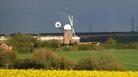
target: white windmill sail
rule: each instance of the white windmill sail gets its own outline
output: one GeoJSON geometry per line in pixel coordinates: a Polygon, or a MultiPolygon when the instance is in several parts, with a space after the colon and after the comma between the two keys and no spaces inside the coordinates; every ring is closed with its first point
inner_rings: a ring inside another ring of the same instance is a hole
{"type": "Polygon", "coordinates": [[[61,23],[60,22],[56,22],[55,25],[56,28],[61,28],[61,23]]]}
{"type": "Polygon", "coordinates": [[[76,36],[74,28],[73,19],[73,14],[72,16],[68,15],[69,20],[72,27],[72,31],[74,36],[76,36]]]}

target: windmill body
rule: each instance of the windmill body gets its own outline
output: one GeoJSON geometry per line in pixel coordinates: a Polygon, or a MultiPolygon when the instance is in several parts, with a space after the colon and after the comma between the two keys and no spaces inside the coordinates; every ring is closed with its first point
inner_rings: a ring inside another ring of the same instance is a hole
{"type": "Polygon", "coordinates": [[[72,28],[70,24],[66,24],[64,27],[64,34],[63,43],[66,44],[71,44],[73,35],[72,34],[72,28]]]}

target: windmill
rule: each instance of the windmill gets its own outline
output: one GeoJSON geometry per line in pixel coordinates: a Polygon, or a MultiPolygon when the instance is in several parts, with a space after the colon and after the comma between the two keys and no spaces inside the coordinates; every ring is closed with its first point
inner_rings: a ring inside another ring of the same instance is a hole
{"type": "Polygon", "coordinates": [[[72,15],[68,15],[68,18],[70,23],[69,24],[65,24],[64,27],[61,23],[60,21],[59,23],[59,21],[55,23],[55,27],[63,31],[64,31],[63,44],[69,44],[78,43],[80,41],[80,37],[77,37],[75,33],[73,19],[73,15],[71,16],[72,15]]]}

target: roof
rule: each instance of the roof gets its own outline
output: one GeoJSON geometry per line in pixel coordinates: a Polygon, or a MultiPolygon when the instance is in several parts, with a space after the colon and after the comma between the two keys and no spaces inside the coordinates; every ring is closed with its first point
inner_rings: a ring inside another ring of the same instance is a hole
{"type": "Polygon", "coordinates": [[[71,30],[71,25],[69,24],[65,24],[64,29],[65,30],[71,30]]]}

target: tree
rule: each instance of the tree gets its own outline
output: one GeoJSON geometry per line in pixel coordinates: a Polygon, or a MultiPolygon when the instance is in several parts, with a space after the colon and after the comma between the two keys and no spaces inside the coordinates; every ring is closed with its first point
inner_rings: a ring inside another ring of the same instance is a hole
{"type": "Polygon", "coordinates": [[[116,48],[118,46],[118,42],[111,37],[106,41],[104,42],[104,46],[107,48],[116,48]]]}
{"type": "Polygon", "coordinates": [[[17,57],[16,53],[17,52],[13,51],[8,52],[1,49],[0,50],[0,65],[5,67],[8,68],[9,66],[10,65],[11,65],[16,61],[17,57]]]}
{"type": "Polygon", "coordinates": [[[41,49],[36,49],[33,53],[33,57],[34,61],[38,64],[42,64],[46,67],[44,68],[50,69],[54,66],[52,65],[59,65],[57,64],[58,60],[58,56],[51,51],[48,50],[43,48],[39,48],[41,49]]]}
{"type": "Polygon", "coordinates": [[[11,40],[10,40],[14,50],[20,53],[24,53],[31,52],[32,51],[34,38],[30,35],[20,34],[15,34],[17,35],[13,36],[11,40]]]}

